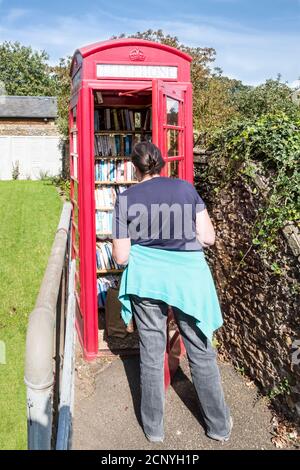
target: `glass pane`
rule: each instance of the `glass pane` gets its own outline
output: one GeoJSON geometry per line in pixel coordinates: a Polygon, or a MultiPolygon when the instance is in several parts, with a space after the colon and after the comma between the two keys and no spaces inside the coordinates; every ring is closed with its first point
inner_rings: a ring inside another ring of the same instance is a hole
{"type": "Polygon", "coordinates": [[[71,135],[73,135],[73,153],[76,154],[77,154],[77,133],[75,132],[71,135]]]}
{"type": "Polygon", "coordinates": [[[179,161],[173,161],[168,163],[168,175],[169,177],[178,178],[179,176],[179,161]]]}
{"type": "Polygon", "coordinates": [[[74,178],[78,179],[78,158],[75,156],[73,156],[73,174],[74,178]]]}
{"type": "Polygon", "coordinates": [[[76,281],[76,291],[78,295],[79,298],[80,296],[80,283],[78,279],[76,281]]]}
{"type": "Polygon", "coordinates": [[[172,129],[168,129],[167,132],[167,155],[170,156],[178,156],[179,154],[179,131],[172,129]]]}
{"type": "Polygon", "coordinates": [[[76,280],[75,285],[76,291],[79,297],[80,295],[80,261],[77,257],[76,259],[76,274],[77,272],[75,279],[76,280]]]}
{"type": "Polygon", "coordinates": [[[76,181],[75,182],[74,180],[73,185],[74,190],[73,197],[76,202],[78,202],[78,185],[76,181]]]}
{"type": "Polygon", "coordinates": [[[79,223],[78,216],[78,210],[76,206],[74,204],[73,209],[73,220],[77,226],[77,228],[79,223]]]}
{"type": "Polygon", "coordinates": [[[75,234],[75,244],[78,251],[79,251],[79,246],[80,242],[79,235],[79,231],[76,231],[75,234]]]}
{"type": "Polygon", "coordinates": [[[169,125],[173,125],[178,126],[178,119],[179,107],[179,103],[178,101],[171,98],[167,97],[167,124],[169,125]]]}

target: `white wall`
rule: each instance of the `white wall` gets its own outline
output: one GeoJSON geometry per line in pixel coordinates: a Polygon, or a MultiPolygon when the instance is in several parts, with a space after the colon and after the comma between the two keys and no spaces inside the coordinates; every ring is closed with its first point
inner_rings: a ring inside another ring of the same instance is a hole
{"type": "Polygon", "coordinates": [[[38,179],[41,177],[41,172],[46,173],[50,176],[60,175],[62,166],[61,157],[61,153],[59,147],[59,136],[0,136],[0,180],[8,180],[12,179],[13,164],[19,161],[19,168],[20,172],[19,179],[27,179],[25,178],[38,179]]]}

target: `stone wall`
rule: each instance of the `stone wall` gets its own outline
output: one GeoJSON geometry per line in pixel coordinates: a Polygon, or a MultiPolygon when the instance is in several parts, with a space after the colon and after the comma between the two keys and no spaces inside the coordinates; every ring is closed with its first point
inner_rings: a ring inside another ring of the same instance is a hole
{"type": "Polygon", "coordinates": [[[216,230],[216,243],[214,247],[206,251],[207,258],[213,272],[224,317],[224,326],[218,331],[218,340],[220,344],[220,351],[228,357],[238,367],[254,379],[264,394],[274,397],[273,402],[278,411],[298,422],[300,415],[300,355],[293,351],[295,346],[300,347],[300,310],[299,293],[300,289],[299,278],[300,242],[299,230],[294,226],[287,226],[278,237],[278,251],[274,254],[268,255],[268,259],[263,259],[252,243],[251,231],[257,210],[263,204],[265,188],[260,177],[256,179],[256,190],[253,194],[253,185],[238,176],[217,194],[205,185],[201,177],[203,167],[209,163],[209,159],[201,157],[195,165],[195,184],[200,194],[206,202],[216,230]],[[272,263],[277,263],[281,270],[272,270],[272,263]]]}
{"type": "Polygon", "coordinates": [[[5,136],[58,136],[59,132],[56,125],[54,120],[50,119],[46,121],[39,119],[8,119],[0,118],[0,135],[5,136]]]}

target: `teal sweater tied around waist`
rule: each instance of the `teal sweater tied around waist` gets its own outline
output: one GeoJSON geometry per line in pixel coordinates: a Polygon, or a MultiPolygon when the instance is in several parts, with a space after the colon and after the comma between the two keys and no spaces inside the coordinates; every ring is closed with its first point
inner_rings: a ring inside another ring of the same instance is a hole
{"type": "Polygon", "coordinates": [[[130,299],[130,295],[161,300],[171,306],[177,307],[186,314],[195,318],[197,326],[211,342],[213,336],[213,332],[223,324],[222,316],[218,299],[211,273],[203,252],[199,251],[174,251],[145,247],[137,244],[131,246],[128,264],[122,275],[119,295],[119,299],[122,305],[121,314],[125,324],[129,323],[132,317],[132,311],[130,299]]]}

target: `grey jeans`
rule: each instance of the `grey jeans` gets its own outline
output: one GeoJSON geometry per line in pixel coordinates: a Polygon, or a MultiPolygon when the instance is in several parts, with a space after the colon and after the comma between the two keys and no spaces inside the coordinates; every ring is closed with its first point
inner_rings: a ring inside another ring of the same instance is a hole
{"type": "MultiPolygon", "coordinates": [[[[166,348],[166,326],[168,305],[162,301],[146,298],[131,295],[131,302],[140,340],[140,369],[141,391],[141,416],[145,434],[152,439],[161,440],[164,436],[164,400],[165,396],[164,389],[164,356],[166,348]]],[[[225,401],[218,367],[216,359],[216,351],[197,327],[194,319],[173,306],[173,312],[185,346],[190,367],[192,378],[200,403],[200,407],[206,427],[207,436],[214,438],[226,438],[230,432],[230,413],[225,401]]]]}

